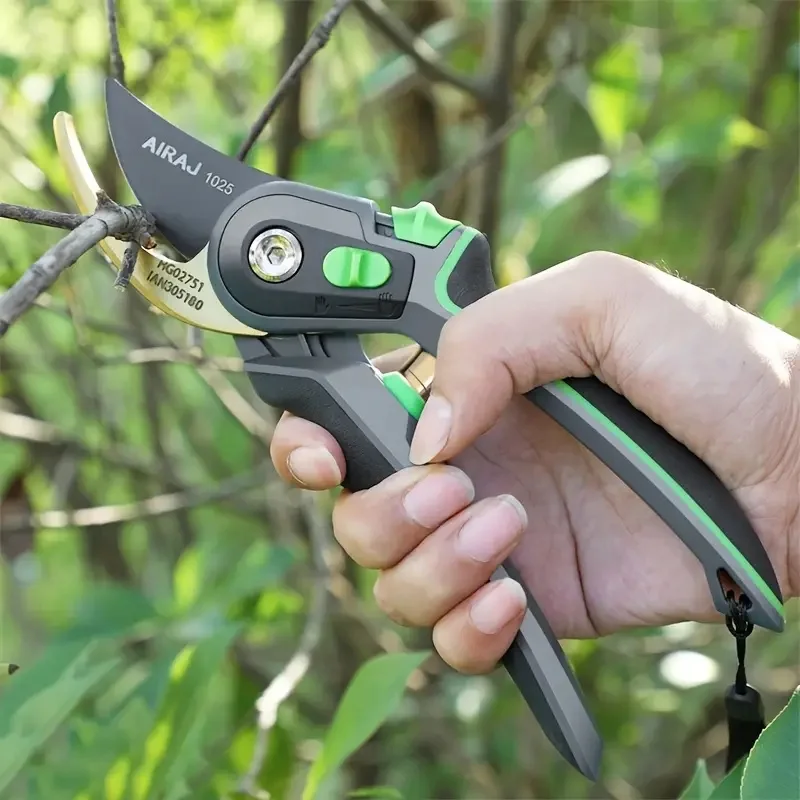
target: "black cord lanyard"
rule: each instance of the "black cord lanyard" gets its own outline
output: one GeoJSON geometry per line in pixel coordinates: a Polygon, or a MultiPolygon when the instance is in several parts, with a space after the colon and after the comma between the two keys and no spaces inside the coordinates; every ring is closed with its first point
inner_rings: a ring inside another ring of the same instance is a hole
{"type": "Polygon", "coordinates": [[[725,771],[729,771],[744,757],[748,755],[756,740],[765,726],[763,702],[757,690],[748,685],[745,666],[746,640],[753,630],[753,624],[750,620],[748,612],[751,604],[748,598],[743,594],[737,602],[734,591],[729,591],[726,596],[729,611],[726,615],[727,628],[736,639],[738,665],[734,683],[725,692],[725,703],[729,740],[725,771]]]}

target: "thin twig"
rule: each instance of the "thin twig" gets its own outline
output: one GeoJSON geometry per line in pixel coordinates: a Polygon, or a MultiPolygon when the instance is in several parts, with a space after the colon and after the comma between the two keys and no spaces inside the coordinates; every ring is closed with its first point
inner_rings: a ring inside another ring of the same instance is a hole
{"type": "Polygon", "coordinates": [[[42,445],[79,453],[83,455],[90,456],[136,473],[159,479],[161,478],[153,472],[151,463],[117,447],[107,448],[98,448],[90,446],[81,440],[65,432],[48,422],[26,415],[0,409],[0,437],[28,442],[32,445],[42,445]]]}
{"type": "Polygon", "coordinates": [[[247,156],[283,100],[290,87],[314,57],[327,43],[334,28],[342,15],[353,0],[334,0],[333,6],[323,17],[315,27],[306,43],[289,68],[280,79],[278,85],[251,129],[236,155],[237,160],[243,161],[247,156]]]}
{"type": "Polygon", "coordinates": [[[301,506],[309,532],[314,572],[312,576],[313,594],[307,619],[296,651],[283,669],[269,684],[257,700],[258,728],[256,741],[250,765],[240,784],[240,791],[256,798],[268,798],[268,794],[257,788],[256,781],[262,769],[268,754],[269,733],[276,723],[279,709],[282,703],[290,697],[307,673],[314,653],[321,638],[327,610],[328,574],[326,555],[329,538],[329,526],[318,505],[315,496],[309,492],[301,491],[300,496],[301,506]]]}
{"type": "Polygon", "coordinates": [[[112,76],[120,83],[125,86],[125,67],[118,35],[118,21],[116,4],[116,0],[106,0],[106,7],[108,28],[109,46],[109,56],[111,72],[112,76]]]}
{"type": "Polygon", "coordinates": [[[110,366],[124,364],[139,365],[159,363],[187,364],[213,367],[222,372],[242,373],[244,370],[242,358],[209,356],[193,350],[167,346],[153,346],[127,351],[118,355],[103,356],[99,355],[92,357],[95,364],[99,366],[110,366]]]}
{"type": "Polygon", "coordinates": [[[219,501],[248,490],[263,483],[264,475],[251,471],[210,487],[188,488],[182,491],[159,495],[131,503],[93,507],[73,510],[54,510],[30,514],[10,514],[2,520],[4,533],[34,529],[61,529],[69,527],[95,527],[148,518],[219,501]]]}
{"type": "Polygon", "coordinates": [[[529,102],[520,107],[507,121],[490,136],[485,139],[476,151],[460,162],[445,170],[430,181],[422,190],[422,196],[434,202],[445,192],[453,186],[467,173],[477,166],[510,136],[525,123],[526,118],[531,111],[542,104],[551,90],[556,85],[559,74],[547,78],[544,83],[529,102]]]}
{"type": "Polygon", "coordinates": [[[133,274],[137,259],[141,249],[139,243],[134,241],[129,244],[124,253],[121,265],[114,282],[114,287],[122,290],[126,289],[133,274]]]}
{"type": "Polygon", "coordinates": [[[120,206],[103,193],[98,192],[96,211],[40,257],[7,292],[0,297],[0,338],[6,333],[11,325],[33,305],[38,297],[54,283],[60,274],[106,237],[113,236],[124,241],[135,241],[145,247],[152,247],[155,243],[152,237],[155,231],[155,224],[151,215],[139,206],[120,206]]]}
{"type": "Polygon", "coordinates": [[[87,215],[37,209],[14,204],[0,203],[0,218],[32,224],[36,224],[66,230],[74,230],[88,219],[87,215]]]}
{"type": "Polygon", "coordinates": [[[414,62],[419,72],[432,82],[449,84],[482,101],[488,100],[489,95],[487,89],[478,81],[461,74],[454,70],[441,60],[436,51],[393,14],[381,0],[355,0],[355,5],[366,21],[382,34],[399,50],[409,56],[414,62]]]}

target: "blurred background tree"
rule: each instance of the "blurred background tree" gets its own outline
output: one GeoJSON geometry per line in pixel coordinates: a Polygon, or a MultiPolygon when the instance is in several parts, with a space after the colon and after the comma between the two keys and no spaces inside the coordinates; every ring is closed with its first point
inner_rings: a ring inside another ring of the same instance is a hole
{"type": "MultiPolygon", "coordinates": [[[[700,757],[719,775],[726,738],[721,694],[735,671],[735,645],[722,626],[686,624],[565,644],[607,742],[603,778],[593,786],[557,758],[505,675],[462,677],[420,653],[431,647],[427,632],[400,629],[377,614],[370,591],[374,575],[347,561],[329,536],[330,497],[312,497],[280,486],[267,458],[275,412],[255,400],[227,337],[208,334],[200,341],[180,323],[151,313],[134,291],[114,292],[111,273],[94,251],[68,270],[0,345],[1,658],[20,664],[15,691],[0,690],[0,794],[15,798],[205,798],[234,796],[257,744],[254,701],[277,674],[285,694],[252,784],[276,800],[301,797],[309,775],[322,776],[318,798],[342,798],[355,790],[382,785],[384,798],[673,798],[681,792],[700,757]],[[292,693],[284,667],[311,653],[309,670],[292,693]],[[332,732],[330,722],[358,668],[377,655],[348,695],[332,732]]],[[[256,167],[329,189],[373,198],[385,210],[429,198],[444,213],[485,229],[493,244],[498,282],[514,281],[588,250],[614,250],[674,271],[800,334],[800,205],[797,198],[800,52],[795,4],[762,0],[355,0],[249,156],[256,167]]],[[[261,108],[328,4],[319,0],[120,0],[119,26],[129,88],[165,117],[223,152],[237,153],[261,108]]],[[[102,86],[109,62],[105,10],[98,0],[3,0],[0,27],[0,199],[70,212],[73,207],[52,139],[53,114],[70,111],[105,190],[119,202],[131,202],[106,136],[102,86]]],[[[758,631],[750,638],[750,680],[762,690],[770,719],[798,683],[798,605],[790,604],[783,636],[758,631]]],[[[6,221],[0,222],[0,282],[5,289],[62,233],[6,221]]],[[[389,337],[371,337],[371,353],[398,343],[389,337]]]]}

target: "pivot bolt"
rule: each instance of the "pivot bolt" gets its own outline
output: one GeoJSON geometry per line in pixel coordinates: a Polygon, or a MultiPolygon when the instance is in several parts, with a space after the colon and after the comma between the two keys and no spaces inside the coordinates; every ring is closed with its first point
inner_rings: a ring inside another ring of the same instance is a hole
{"type": "Polygon", "coordinates": [[[282,282],[292,277],[298,270],[301,264],[303,255],[299,240],[289,231],[278,228],[271,228],[256,236],[249,247],[249,264],[254,273],[263,280],[269,282],[282,282]]]}

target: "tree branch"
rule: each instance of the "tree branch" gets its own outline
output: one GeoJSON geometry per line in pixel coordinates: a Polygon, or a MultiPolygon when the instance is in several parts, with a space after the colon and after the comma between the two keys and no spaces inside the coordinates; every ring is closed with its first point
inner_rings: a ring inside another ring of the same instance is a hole
{"type": "Polygon", "coordinates": [[[382,34],[399,50],[409,56],[415,63],[419,72],[434,83],[444,83],[455,87],[483,102],[489,100],[490,94],[480,82],[458,73],[441,60],[435,50],[419,37],[389,10],[382,0],[355,0],[355,6],[367,22],[382,34]]]}
{"type": "Polygon", "coordinates": [[[10,514],[2,520],[4,533],[35,529],[61,529],[69,527],[96,527],[158,516],[218,501],[248,490],[263,483],[263,475],[251,471],[209,487],[188,488],[183,491],[159,495],[126,504],[110,505],[71,510],[54,510],[30,514],[10,514]]]}
{"type": "MultiPolygon", "coordinates": [[[[490,101],[487,109],[485,135],[488,142],[503,126],[513,111],[513,83],[515,63],[515,46],[522,19],[522,4],[517,0],[495,0],[492,29],[487,57],[490,88],[490,101]]],[[[505,138],[488,152],[484,161],[477,194],[478,202],[477,225],[492,244],[500,215],[502,177],[505,158],[505,138]]]]}
{"type": "MultiPolygon", "coordinates": [[[[276,163],[276,174],[286,179],[291,176],[295,153],[302,142],[302,131],[300,121],[302,86],[302,75],[289,87],[278,114],[275,139],[276,163]]],[[[284,17],[281,53],[281,72],[286,74],[306,43],[313,2],[310,0],[284,0],[284,17]]]]}
{"type": "Polygon", "coordinates": [[[147,248],[154,246],[155,223],[152,216],[140,206],[119,206],[102,192],[98,192],[96,211],[75,227],[62,239],[40,257],[7,292],[0,296],[0,337],[4,336],[13,322],[20,318],[35,302],[37,298],[53,284],[60,274],[103,239],[111,235],[123,241],[131,241],[147,248]]]}
{"type": "Polygon", "coordinates": [[[109,55],[110,67],[112,76],[124,86],[125,84],[125,67],[120,45],[118,33],[118,22],[116,4],[116,0],[106,0],[106,8],[108,28],[109,44],[109,55]]]}
{"type": "Polygon", "coordinates": [[[269,734],[276,722],[279,708],[293,693],[309,670],[312,657],[321,639],[327,610],[328,582],[328,572],[326,554],[329,538],[329,527],[312,492],[300,491],[300,500],[303,513],[310,536],[310,543],[314,572],[311,577],[313,593],[308,616],[296,651],[283,669],[268,685],[256,702],[258,732],[251,763],[240,785],[240,791],[259,799],[269,797],[255,784],[267,757],[269,734]]]}
{"type": "Polygon", "coordinates": [[[88,219],[86,215],[37,209],[13,204],[0,203],[0,218],[12,220],[31,224],[35,224],[72,231],[88,219]]]}
{"type": "MultiPolygon", "coordinates": [[[[717,183],[711,207],[707,245],[699,273],[706,288],[716,289],[723,281],[728,250],[738,233],[744,204],[742,197],[750,183],[751,166],[756,154],[752,148],[745,148],[725,169],[717,183]]],[[[797,17],[792,3],[781,0],[772,0],[763,31],[757,59],[743,113],[744,118],[756,127],[762,127],[768,85],[773,75],[780,70],[789,44],[795,37],[797,17]]]]}
{"type": "Polygon", "coordinates": [[[319,50],[326,45],[334,28],[352,0],[334,0],[333,6],[323,17],[313,30],[307,42],[280,80],[274,92],[251,129],[236,155],[237,159],[241,161],[245,159],[273,116],[291,87],[319,50]]]}

